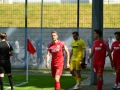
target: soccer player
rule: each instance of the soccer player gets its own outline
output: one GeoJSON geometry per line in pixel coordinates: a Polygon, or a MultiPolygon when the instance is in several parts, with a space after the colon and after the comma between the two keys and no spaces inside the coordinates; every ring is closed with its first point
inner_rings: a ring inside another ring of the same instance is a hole
{"type": "Polygon", "coordinates": [[[3,90],[4,82],[4,71],[8,76],[9,81],[11,88],[11,90],[13,90],[13,82],[11,73],[11,69],[10,56],[13,56],[13,49],[11,45],[7,42],[6,43],[7,37],[6,33],[0,33],[0,37],[2,41],[0,43],[0,83],[1,89],[0,90],[3,90]]]}
{"type": "Polygon", "coordinates": [[[77,83],[76,84],[73,88],[74,89],[80,89],[81,79],[81,73],[80,73],[82,69],[80,64],[83,63],[85,63],[86,51],[86,47],[85,42],[81,39],[79,37],[79,33],[76,31],[72,33],[73,35],[73,39],[74,39],[71,44],[71,48],[72,48],[70,55],[71,60],[70,63],[70,72],[75,79],[77,83]]]}
{"type": "Polygon", "coordinates": [[[48,44],[48,48],[46,58],[46,66],[48,69],[49,65],[49,58],[51,53],[52,59],[51,64],[51,68],[52,76],[54,77],[55,83],[55,90],[61,90],[60,83],[60,79],[63,69],[64,65],[64,61],[63,52],[65,51],[66,52],[67,60],[67,68],[69,68],[69,53],[67,48],[65,44],[65,42],[58,40],[58,35],[57,31],[52,31],[51,34],[52,38],[52,42],[48,44]]]}
{"type": "Polygon", "coordinates": [[[90,59],[94,54],[93,67],[94,72],[97,76],[97,90],[102,90],[102,75],[104,71],[105,60],[106,56],[106,50],[107,52],[111,62],[111,66],[113,67],[114,66],[113,63],[110,51],[109,47],[108,42],[102,39],[102,34],[101,30],[94,30],[94,38],[97,40],[94,41],[90,56],[88,58],[88,62],[90,62],[90,59]]]}
{"type": "Polygon", "coordinates": [[[120,32],[115,32],[114,35],[115,33],[116,41],[114,41],[111,47],[111,54],[113,51],[113,60],[115,67],[116,74],[115,85],[114,84],[113,89],[117,89],[116,88],[120,89],[120,32]]]}

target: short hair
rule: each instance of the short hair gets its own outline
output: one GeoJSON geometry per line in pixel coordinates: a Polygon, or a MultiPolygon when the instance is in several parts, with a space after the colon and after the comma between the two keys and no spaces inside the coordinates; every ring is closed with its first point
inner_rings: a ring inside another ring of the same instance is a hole
{"type": "Polygon", "coordinates": [[[56,33],[58,36],[58,32],[54,30],[50,33],[53,34],[51,33],[56,33]]]}
{"type": "Polygon", "coordinates": [[[102,35],[102,31],[98,29],[96,29],[93,31],[97,33],[98,35],[99,33],[100,38],[102,35]]]}
{"type": "Polygon", "coordinates": [[[79,36],[79,33],[76,31],[72,32],[72,34],[77,34],[75,35],[79,36]]]}
{"type": "Polygon", "coordinates": [[[113,34],[118,35],[120,36],[120,31],[118,31],[113,34]]]}
{"type": "Polygon", "coordinates": [[[7,35],[4,31],[3,33],[0,33],[0,38],[3,39],[8,36],[7,35]]]}

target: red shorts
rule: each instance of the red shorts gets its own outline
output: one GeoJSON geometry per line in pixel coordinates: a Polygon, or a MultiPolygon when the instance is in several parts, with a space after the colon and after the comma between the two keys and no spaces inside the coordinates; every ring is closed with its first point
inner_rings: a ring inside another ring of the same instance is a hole
{"type": "Polygon", "coordinates": [[[63,69],[63,65],[61,66],[51,66],[51,68],[52,76],[55,77],[57,75],[61,76],[63,69]]]}
{"type": "Polygon", "coordinates": [[[93,67],[94,73],[102,73],[103,75],[104,71],[104,65],[93,64],[93,67]]]}

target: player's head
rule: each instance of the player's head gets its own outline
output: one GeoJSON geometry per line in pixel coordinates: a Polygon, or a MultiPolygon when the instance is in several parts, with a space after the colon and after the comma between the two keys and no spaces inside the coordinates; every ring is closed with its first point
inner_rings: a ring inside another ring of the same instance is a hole
{"type": "Polygon", "coordinates": [[[6,41],[7,37],[7,34],[3,32],[4,33],[0,33],[0,37],[3,41],[4,38],[6,41]]]}
{"type": "Polygon", "coordinates": [[[116,32],[114,33],[117,41],[120,41],[120,32],[116,32]]]}
{"type": "Polygon", "coordinates": [[[79,33],[76,31],[74,31],[73,33],[72,31],[73,37],[74,40],[78,40],[79,36],[79,33]]]}
{"type": "Polygon", "coordinates": [[[95,29],[94,32],[94,38],[96,39],[100,37],[102,37],[102,31],[100,30],[95,29]]]}
{"type": "Polygon", "coordinates": [[[56,32],[55,30],[51,32],[52,40],[55,41],[58,39],[58,35],[57,30],[56,32]]]}

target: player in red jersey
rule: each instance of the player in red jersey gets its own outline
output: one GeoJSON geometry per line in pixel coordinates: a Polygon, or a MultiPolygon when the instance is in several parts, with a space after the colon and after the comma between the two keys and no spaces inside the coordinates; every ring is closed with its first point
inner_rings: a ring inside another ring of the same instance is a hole
{"type": "Polygon", "coordinates": [[[113,63],[110,51],[109,46],[107,41],[103,40],[101,36],[102,36],[102,34],[101,30],[94,30],[94,38],[97,40],[94,41],[92,50],[90,55],[88,59],[88,62],[90,62],[90,59],[94,54],[93,67],[94,72],[97,76],[97,90],[102,90],[102,75],[104,71],[104,67],[106,55],[106,50],[108,52],[108,56],[109,56],[111,62],[111,66],[113,67],[113,63]]]}
{"type": "Polygon", "coordinates": [[[58,35],[57,31],[52,31],[51,35],[52,37],[52,42],[48,44],[48,48],[46,58],[46,66],[48,69],[49,65],[49,61],[48,63],[49,59],[51,53],[52,59],[51,64],[51,68],[52,76],[54,77],[55,83],[55,90],[61,90],[60,83],[60,77],[62,73],[63,69],[64,65],[63,67],[64,63],[64,55],[63,57],[64,50],[66,52],[67,60],[67,68],[69,68],[69,53],[67,48],[65,44],[65,42],[58,40],[58,35]]]}
{"type": "Polygon", "coordinates": [[[115,33],[116,41],[114,41],[111,47],[111,54],[113,51],[113,60],[115,67],[116,75],[115,86],[114,84],[113,89],[117,89],[116,88],[120,89],[120,32],[115,32],[114,35],[115,33]]]}

